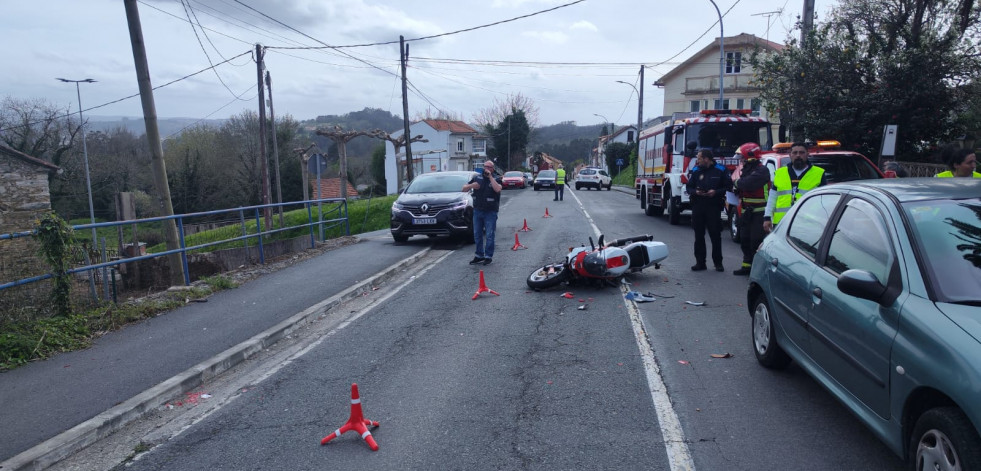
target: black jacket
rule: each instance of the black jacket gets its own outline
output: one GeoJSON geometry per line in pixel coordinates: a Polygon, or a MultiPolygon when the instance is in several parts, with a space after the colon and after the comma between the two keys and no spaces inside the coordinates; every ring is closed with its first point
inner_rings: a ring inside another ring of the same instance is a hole
{"type": "Polygon", "coordinates": [[[720,202],[724,199],[725,192],[732,190],[732,181],[730,176],[723,167],[716,165],[708,168],[703,168],[696,166],[689,174],[686,189],[690,197],[693,204],[700,202],[698,201],[717,200],[720,202]],[[715,195],[711,198],[707,196],[699,195],[698,190],[706,191],[711,190],[715,190],[715,195]]]}

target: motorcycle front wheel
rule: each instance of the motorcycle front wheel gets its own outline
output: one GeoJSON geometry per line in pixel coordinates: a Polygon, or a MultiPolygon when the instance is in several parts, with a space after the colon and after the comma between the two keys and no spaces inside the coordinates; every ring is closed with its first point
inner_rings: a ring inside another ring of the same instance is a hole
{"type": "Polygon", "coordinates": [[[527,284],[530,288],[538,290],[556,286],[566,280],[571,276],[571,272],[562,264],[553,264],[539,268],[530,274],[527,280],[527,284]]]}

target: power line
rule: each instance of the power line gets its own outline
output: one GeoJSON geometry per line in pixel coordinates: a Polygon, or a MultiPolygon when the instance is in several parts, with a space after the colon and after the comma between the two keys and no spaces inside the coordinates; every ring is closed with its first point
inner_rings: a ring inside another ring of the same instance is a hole
{"type": "MultiPolygon", "coordinates": [[[[211,66],[211,69],[220,82],[229,93],[235,96],[235,94],[225,82],[220,75],[215,67],[213,62],[198,34],[197,28],[195,28],[195,22],[197,18],[190,6],[185,0],[181,0],[181,3],[184,8],[188,20],[194,33],[198,43],[211,66]],[[194,21],[190,20],[192,15],[194,16],[194,21]]],[[[207,35],[202,26],[202,32],[208,41],[218,54],[221,56],[221,54],[207,35]]],[[[201,27],[200,22],[196,24],[201,27]]]]}
{"type": "MultiPolygon", "coordinates": [[[[405,39],[405,42],[418,41],[463,33],[511,22],[549,12],[584,2],[586,0],[576,0],[571,2],[551,8],[516,17],[511,18],[491,23],[449,32],[409,39],[405,39]]],[[[328,48],[335,49],[346,48],[365,47],[397,44],[401,41],[388,41],[382,42],[337,46],[324,45],[328,48]]],[[[307,48],[310,49],[323,49],[317,47],[307,48]]]]}

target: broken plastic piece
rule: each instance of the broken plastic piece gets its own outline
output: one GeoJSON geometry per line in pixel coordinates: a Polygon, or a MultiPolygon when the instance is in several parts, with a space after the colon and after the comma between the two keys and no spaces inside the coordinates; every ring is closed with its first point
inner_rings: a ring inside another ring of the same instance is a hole
{"type": "Polygon", "coordinates": [[[561,295],[561,296],[565,298],[572,299],[574,296],[572,292],[566,292],[561,295]]]}
{"type": "Polygon", "coordinates": [[[586,310],[588,309],[588,305],[587,305],[583,304],[585,305],[581,305],[576,309],[581,310],[586,310]]]}
{"type": "Polygon", "coordinates": [[[710,356],[713,358],[730,358],[734,356],[732,354],[727,352],[728,353],[720,354],[711,354],[710,356]]]}
{"type": "Polygon", "coordinates": [[[695,306],[703,306],[706,304],[703,302],[698,302],[690,301],[686,301],[686,305],[687,304],[695,306]]]}
{"type": "Polygon", "coordinates": [[[624,296],[626,300],[631,300],[637,302],[650,302],[657,300],[653,296],[649,296],[635,291],[630,291],[624,296]]]}

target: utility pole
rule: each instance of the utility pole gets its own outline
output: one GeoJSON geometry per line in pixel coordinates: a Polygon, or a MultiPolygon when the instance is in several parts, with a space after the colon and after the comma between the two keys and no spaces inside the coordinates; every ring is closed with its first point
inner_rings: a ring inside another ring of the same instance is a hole
{"type": "MultiPolygon", "coordinates": [[[[263,77],[262,72],[264,68],[263,55],[264,51],[261,45],[257,43],[255,49],[257,68],[258,95],[259,105],[259,156],[261,163],[262,195],[262,204],[266,205],[270,204],[270,195],[267,159],[265,129],[265,103],[263,77]]],[[[263,210],[266,231],[271,230],[272,222],[272,209],[266,206],[263,210]]]]}
{"type": "MultiPolygon", "coordinates": [[[[410,127],[408,111],[407,90],[406,64],[408,59],[409,51],[409,45],[405,44],[404,37],[400,35],[400,56],[402,83],[402,100],[403,108],[404,136],[410,136],[410,127]]],[[[406,151],[406,182],[413,180],[413,169],[411,149],[411,139],[407,139],[404,143],[406,151]]]]}
{"type": "Polygon", "coordinates": [[[801,45],[805,43],[806,39],[813,27],[814,10],[815,4],[814,0],[804,0],[801,21],[801,45]]]}
{"type": "MultiPolygon", "coordinates": [[[[124,4],[136,70],[148,142],[151,153],[151,166],[159,208],[165,216],[174,216],[173,208],[160,136],[142,30],[136,0],[124,0],[124,4]]],[[[170,282],[174,284],[189,284],[180,253],[176,252],[167,256],[170,273],[170,282]]],[[[167,219],[162,222],[168,251],[175,251],[181,249],[175,219],[167,219]]]]}
{"type": "Polygon", "coordinates": [[[309,184],[309,179],[307,167],[310,156],[306,154],[313,148],[317,147],[316,143],[311,143],[307,148],[296,148],[292,150],[300,157],[301,165],[301,172],[303,183],[303,201],[309,201],[309,192],[308,188],[309,184]]]}
{"type": "Polygon", "coordinates": [[[271,78],[269,71],[266,71],[266,84],[268,88],[269,98],[269,108],[273,150],[274,170],[276,189],[276,198],[279,205],[277,209],[279,219],[280,227],[284,227],[284,220],[282,202],[281,184],[278,151],[277,136],[274,115],[271,78]]]}

